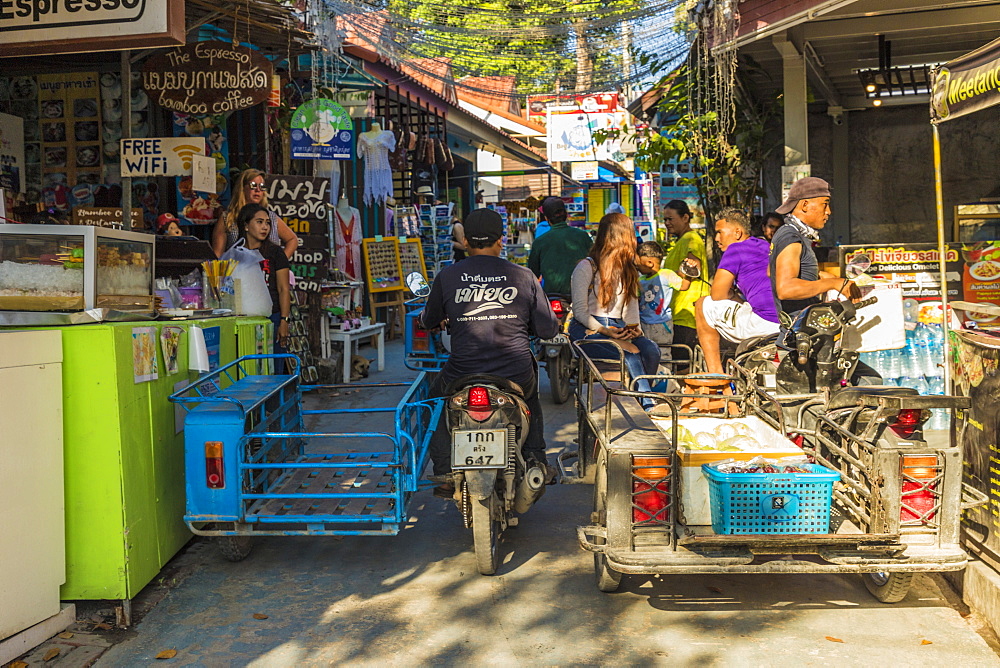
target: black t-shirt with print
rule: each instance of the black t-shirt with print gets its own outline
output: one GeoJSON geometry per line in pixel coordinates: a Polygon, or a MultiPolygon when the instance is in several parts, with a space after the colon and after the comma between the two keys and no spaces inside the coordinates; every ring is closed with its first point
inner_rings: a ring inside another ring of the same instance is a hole
{"type": "Polygon", "coordinates": [[[278,294],[277,284],[275,277],[276,272],[282,269],[288,269],[290,265],[287,257],[282,249],[278,246],[268,242],[263,248],[258,249],[264,258],[261,265],[272,301],[272,313],[280,313],[280,306],[278,294]]]}
{"type": "Polygon", "coordinates": [[[433,327],[448,319],[451,338],[451,354],[442,372],[446,383],[460,376],[482,373],[500,376],[519,383],[527,382],[535,373],[534,359],[529,347],[529,337],[551,338],[558,332],[558,322],[536,278],[529,269],[492,255],[473,255],[456,264],[443,268],[435,279],[422,318],[426,327],[433,327]]]}

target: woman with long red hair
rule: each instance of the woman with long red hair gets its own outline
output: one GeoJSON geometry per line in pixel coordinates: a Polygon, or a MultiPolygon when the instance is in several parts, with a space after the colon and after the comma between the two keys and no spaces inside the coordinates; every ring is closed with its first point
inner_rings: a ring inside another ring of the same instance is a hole
{"type": "MultiPolygon", "coordinates": [[[[635,265],[637,244],[634,225],[628,216],[618,213],[605,215],[600,221],[595,242],[586,258],[577,264],[571,278],[573,311],[574,317],[569,326],[571,340],[594,339],[612,340],[616,343],[586,345],[584,349],[591,358],[616,359],[620,357],[619,346],[624,352],[626,366],[631,377],[656,374],[661,354],[658,345],[644,336],[640,326],[638,296],[638,273],[635,265]]],[[[639,380],[635,387],[636,391],[647,392],[651,390],[648,380],[639,380]]],[[[647,407],[653,404],[653,400],[642,400],[643,405],[647,407]]]]}

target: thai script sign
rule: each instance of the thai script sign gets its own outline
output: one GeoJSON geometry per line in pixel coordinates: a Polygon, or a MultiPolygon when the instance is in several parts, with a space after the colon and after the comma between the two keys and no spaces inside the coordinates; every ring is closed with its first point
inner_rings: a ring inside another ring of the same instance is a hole
{"type": "Polygon", "coordinates": [[[248,48],[215,41],[194,43],[165,52],[149,59],[143,69],[143,86],[152,100],[161,106],[176,112],[203,115],[226,114],[254,106],[268,99],[271,93],[272,63],[261,54],[248,48]]]}

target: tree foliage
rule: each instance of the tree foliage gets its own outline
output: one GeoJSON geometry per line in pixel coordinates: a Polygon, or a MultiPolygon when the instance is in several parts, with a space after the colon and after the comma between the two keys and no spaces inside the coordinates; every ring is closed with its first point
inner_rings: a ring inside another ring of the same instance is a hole
{"type": "Polygon", "coordinates": [[[515,75],[518,93],[525,94],[575,90],[593,91],[607,85],[607,81],[620,81],[622,62],[621,26],[614,23],[615,12],[624,14],[641,6],[639,0],[468,0],[446,5],[438,0],[388,0],[389,15],[396,19],[400,37],[412,40],[405,50],[415,56],[427,58],[449,58],[456,77],[469,76],[515,75]],[[600,25],[595,25],[595,11],[600,11],[600,25]]]}

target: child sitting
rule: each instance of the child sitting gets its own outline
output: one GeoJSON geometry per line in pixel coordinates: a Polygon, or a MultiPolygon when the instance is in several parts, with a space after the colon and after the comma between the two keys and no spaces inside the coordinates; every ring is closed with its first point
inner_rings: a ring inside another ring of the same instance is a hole
{"type": "Polygon", "coordinates": [[[661,346],[661,359],[670,360],[670,350],[668,346],[673,343],[673,327],[671,306],[674,290],[685,288],[690,279],[682,279],[676,272],[660,267],[665,253],[657,242],[643,242],[638,246],[636,264],[640,272],[639,287],[639,312],[642,329],[646,336],[661,346]]]}

